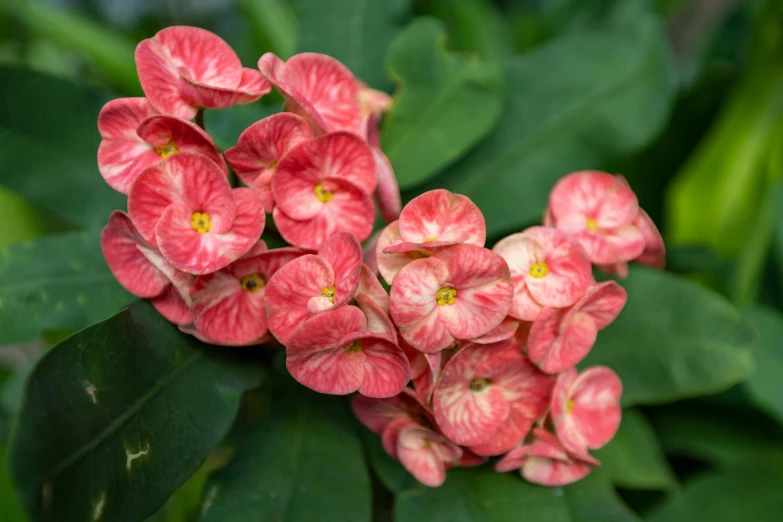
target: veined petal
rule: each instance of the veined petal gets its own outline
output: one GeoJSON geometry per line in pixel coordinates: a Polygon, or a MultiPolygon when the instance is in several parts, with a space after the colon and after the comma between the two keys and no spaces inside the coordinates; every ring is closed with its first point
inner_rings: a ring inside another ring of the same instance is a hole
{"type": "Polygon", "coordinates": [[[429,487],[438,487],[445,482],[446,474],[446,463],[457,462],[462,454],[462,450],[457,446],[441,436],[428,429],[415,425],[411,425],[400,431],[396,449],[396,455],[402,465],[420,482],[429,487]]]}
{"type": "Polygon", "coordinates": [[[381,398],[395,396],[401,392],[410,379],[410,367],[407,359],[401,349],[387,335],[368,335],[366,332],[352,336],[347,336],[349,340],[355,338],[361,345],[366,357],[364,379],[358,391],[365,396],[381,398]]]}
{"type": "Polygon", "coordinates": [[[558,373],[573,367],[580,362],[590,351],[596,340],[598,330],[592,317],[588,313],[575,312],[569,309],[561,309],[545,308],[536,319],[531,327],[528,343],[527,353],[531,360],[546,373],[558,373]]]}
{"type": "Polygon", "coordinates": [[[598,330],[603,329],[615,320],[624,307],[627,301],[627,293],[624,288],[614,281],[606,281],[606,282],[590,285],[584,295],[574,306],[574,310],[587,314],[592,318],[598,330]]]}
{"type": "Polygon", "coordinates": [[[483,215],[476,205],[466,196],[455,194],[443,189],[437,189],[425,193],[411,200],[403,209],[400,215],[399,226],[402,239],[407,242],[418,243],[435,240],[440,241],[466,242],[483,248],[486,238],[486,225],[483,215]]]}
{"type": "Polygon", "coordinates": [[[187,72],[179,68],[179,88],[180,94],[190,105],[201,108],[214,109],[223,109],[238,104],[251,103],[271,91],[271,85],[265,77],[255,70],[242,67],[239,85],[232,87],[223,87],[206,84],[198,81],[187,72]]]}
{"type": "MultiPolygon", "coordinates": [[[[173,117],[160,115],[155,115],[146,119],[139,124],[136,132],[140,138],[156,149],[162,150],[171,149],[172,144],[178,152],[188,152],[201,154],[209,158],[223,171],[224,175],[228,176],[228,169],[225,161],[219,150],[214,144],[211,137],[197,125],[188,121],[173,117]]],[[[162,155],[157,153],[158,161],[162,160],[162,155]]],[[[177,153],[172,151],[166,154],[172,154],[177,153]]]]}
{"type": "Polygon", "coordinates": [[[383,231],[379,237],[376,247],[376,257],[380,274],[389,285],[392,285],[395,276],[401,269],[414,260],[424,258],[430,255],[420,250],[407,250],[403,252],[396,253],[387,253],[386,250],[395,245],[403,243],[402,239],[399,232],[399,222],[396,221],[389,224],[383,231]]]}
{"type": "Polygon", "coordinates": [[[174,324],[182,326],[192,323],[192,314],[190,309],[177,290],[173,285],[169,285],[161,294],[150,299],[150,302],[163,317],[174,324]]]}
{"type": "Polygon", "coordinates": [[[361,246],[354,236],[346,232],[339,232],[330,237],[320,248],[317,255],[327,261],[332,267],[335,278],[334,282],[335,294],[333,298],[333,303],[338,306],[347,302],[355,296],[358,288],[363,258],[361,246]]]}
{"type": "Polygon", "coordinates": [[[400,215],[402,207],[400,190],[391,163],[379,147],[372,147],[372,152],[375,159],[377,176],[377,185],[374,194],[379,210],[383,219],[389,223],[398,219],[400,215]]]}

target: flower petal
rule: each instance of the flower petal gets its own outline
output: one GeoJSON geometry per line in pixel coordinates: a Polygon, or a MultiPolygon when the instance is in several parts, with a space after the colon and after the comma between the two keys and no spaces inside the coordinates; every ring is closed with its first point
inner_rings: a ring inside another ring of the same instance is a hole
{"type": "MultiPolygon", "coordinates": [[[[148,118],[139,124],[137,131],[138,136],[153,147],[162,148],[173,144],[179,152],[189,152],[201,154],[207,157],[220,167],[224,174],[228,176],[228,170],[225,160],[215,145],[210,136],[197,125],[188,121],[168,116],[156,115],[148,118]]],[[[158,154],[158,162],[162,156],[158,154]]]]}
{"type": "Polygon", "coordinates": [[[443,189],[437,189],[425,193],[411,200],[401,212],[399,223],[401,237],[407,242],[418,243],[435,240],[440,241],[466,242],[483,248],[486,238],[486,225],[483,215],[476,205],[466,196],[455,194],[443,189]]]}
{"type": "Polygon", "coordinates": [[[320,248],[317,255],[327,261],[332,267],[334,274],[334,283],[335,293],[333,302],[336,307],[354,298],[358,288],[363,258],[361,246],[354,236],[345,232],[339,232],[330,237],[320,248]]]}

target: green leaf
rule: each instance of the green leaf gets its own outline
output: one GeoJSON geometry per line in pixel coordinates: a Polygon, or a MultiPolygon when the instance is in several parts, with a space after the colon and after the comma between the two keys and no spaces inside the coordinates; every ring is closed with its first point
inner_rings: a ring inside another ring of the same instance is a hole
{"type": "Polygon", "coordinates": [[[205,111],[205,126],[217,146],[222,150],[235,146],[241,133],[254,123],[280,111],[281,106],[254,103],[237,105],[221,110],[211,110],[205,111]]]}
{"type": "Polygon", "coordinates": [[[461,162],[426,184],[426,189],[440,187],[469,196],[484,212],[490,237],[541,219],[551,189],[557,179],[574,170],[598,167],[607,158],[639,149],[653,139],[665,122],[673,99],[674,81],[668,44],[658,19],[644,15],[621,27],[567,36],[509,61],[506,67],[506,88],[510,96],[499,124],[486,140],[461,162]]]}
{"type": "Polygon", "coordinates": [[[628,294],[628,302],[616,321],[599,333],[596,344],[584,362],[585,366],[603,364],[615,370],[624,382],[623,405],[661,403],[675,401],[683,398],[714,393],[724,390],[748,377],[753,370],[752,347],[755,341],[755,333],[728,301],[713,292],[672,274],[635,266],[623,284],[628,294]]]}
{"type": "Polygon", "coordinates": [[[238,8],[251,25],[251,29],[262,46],[277,54],[281,59],[286,60],[295,53],[297,42],[297,22],[291,5],[283,0],[239,0],[238,8]]]}
{"type": "Polygon", "coordinates": [[[125,196],[109,188],[99,174],[96,158],[100,138],[96,125],[98,113],[108,97],[90,89],[64,80],[20,68],[0,67],[0,99],[14,101],[5,104],[0,116],[0,184],[9,188],[34,205],[78,226],[103,227],[111,210],[125,208],[125,196]]]}
{"type": "Polygon", "coordinates": [[[755,469],[740,469],[708,474],[695,479],[684,487],[681,495],[675,496],[653,513],[647,520],[651,522],[691,522],[698,521],[721,522],[779,522],[783,511],[783,497],[780,493],[783,482],[783,475],[759,471],[755,469]]]}
{"type": "Polygon", "coordinates": [[[382,138],[383,148],[393,166],[401,188],[409,188],[428,180],[441,169],[458,158],[493,128],[500,116],[503,103],[502,73],[496,63],[484,63],[474,56],[460,56],[445,49],[445,31],[439,21],[429,18],[415,20],[402,32],[391,46],[386,64],[399,86],[393,107],[385,118],[382,138]]]}
{"type": "Polygon", "coordinates": [[[545,522],[638,522],[638,518],[618,497],[609,483],[600,473],[596,472],[579,482],[563,488],[558,487],[552,488],[537,486],[524,481],[515,473],[496,473],[489,465],[476,468],[461,468],[449,470],[446,482],[440,488],[427,488],[422,486],[404,491],[398,495],[395,505],[395,520],[399,522],[510,522],[521,520],[545,522]]]}
{"type": "Polygon", "coordinates": [[[371,496],[369,475],[365,466],[358,437],[354,431],[344,400],[315,393],[297,386],[275,394],[271,412],[251,427],[239,433],[236,455],[233,462],[213,476],[207,486],[201,520],[225,522],[244,522],[250,520],[274,520],[282,522],[322,522],[369,521],[371,517],[371,496]]]}
{"type": "Polygon", "coordinates": [[[772,421],[765,418],[758,419],[749,413],[747,406],[718,408],[701,404],[685,404],[658,409],[651,417],[660,438],[664,451],[670,454],[703,460],[723,468],[741,466],[762,469],[783,469],[783,447],[779,444],[783,437],[783,430],[772,421]]]}
{"type": "Polygon", "coordinates": [[[388,78],[383,69],[383,62],[391,41],[410,16],[410,0],[385,0],[381,2],[369,0],[297,0],[300,22],[299,52],[309,51],[327,54],[336,58],[346,65],[357,77],[375,89],[388,90],[391,86],[388,78]]]}
{"type": "Polygon", "coordinates": [[[620,499],[602,469],[598,468],[585,478],[563,488],[570,513],[572,522],[641,522],[640,518],[620,499]]]}
{"type": "Polygon", "coordinates": [[[0,249],[15,242],[30,239],[45,233],[46,229],[46,224],[42,216],[30,205],[11,192],[0,187],[0,221],[4,225],[0,231],[0,249]]]}
{"type": "Polygon", "coordinates": [[[86,520],[139,521],[156,512],[171,494],[195,472],[227,432],[235,416],[242,392],[258,383],[257,369],[227,362],[165,320],[146,302],[136,302],[128,309],[106,321],[79,332],[56,347],[41,360],[29,380],[12,447],[12,471],[25,506],[36,521],[86,520]]]}
{"type": "Polygon", "coordinates": [[[603,471],[614,485],[628,489],[668,490],[676,487],[674,476],[663,453],[653,427],[643,414],[635,409],[627,409],[623,413],[622,421],[618,432],[608,445],[593,454],[601,461],[603,471]]]}
{"type": "Polygon", "coordinates": [[[120,286],[106,264],[101,251],[97,231],[91,232],[74,232],[45,237],[32,241],[14,244],[0,251],[0,345],[24,341],[34,338],[43,330],[58,329],[79,329],[104,319],[118,311],[135,298],[120,286]]]}
{"type": "Polygon", "coordinates": [[[783,424],[783,316],[777,311],[759,306],[742,310],[742,316],[747,321],[757,330],[759,342],[755,349],[756,370],[749,378],[747,382],[747,388],[754,401],[783,424]]]}
{"type": "Polygon", "coordinates": [[[561,488],[545,488],[527,483],[517,475],[510,473],[496,473],[491,467],[483,466],[479,468],[460,468],[449,470],[446,482],[440,488],[423,488],[405,491],[398,495],[395,504],[395,522],[509,522],[517,520],[556,522],[571,522],[571,518],[561,488]]]}

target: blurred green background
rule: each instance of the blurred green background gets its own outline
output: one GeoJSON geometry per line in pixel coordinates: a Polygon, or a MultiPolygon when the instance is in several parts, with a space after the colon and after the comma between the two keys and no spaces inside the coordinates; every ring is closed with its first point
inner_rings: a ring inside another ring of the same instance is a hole
{"type": "MultiPolygon", "coordinates": [[[[112,97],[141,95],[133,58],[134,44],[166,26],[182,24],[206,27],[229,41],[246,66],[253,66],[262,53],[272,51],[284,58],[306,49],[335,55],[371,86],[391,92],[402,77],[411,97],[384,123],[383,146],[395,168],[406,199],[436,185],[470,195],[485,212],[492,240],[538,220],[554,178],[580,168],[598,168],[625,175],[667,240],[669,269],[726,296],[757,330],[756,372],[745,382],[719,394],[629,409],[613,450],[598,457],[612,465],[612,481],[622,497],[642,519],[658,522],[783,520],[783,158],[783,3],[778,0],[390,0],[373,2],[333,0],[0,0],[0,321],[0,374],[0,444],[6,446],[27,373],[39,356],[71,330],[101,320],[130,299],[112,287],[96,241],[110,210],[123,204],[103,185],[94,162],[99,138],[94,124],[101,104],[112,97]],[[411,140],[405,124],[422,112],[443,129],[411,140]],[[468,107],[443,92],[464,88],[464,77],[476,80],[468,107]],[[3,306],[24,309],[24,315],[4,316],[3,306]],[[364,32],[365,44],[358,46],[349,31],[364,32]],[[35,287],[19,297],[18,286],[35,287]]],[[[280,107],[274,94],[256,104],[207,115],[207,127],[221,147],[231,146],[245,126],[280,107]]],[[[183,521],[197,517],[206,473],[226,459],[218,453],[150,520],[183,521]]],[[[25,521],[0,458],[0,522],[25,521]]]]}

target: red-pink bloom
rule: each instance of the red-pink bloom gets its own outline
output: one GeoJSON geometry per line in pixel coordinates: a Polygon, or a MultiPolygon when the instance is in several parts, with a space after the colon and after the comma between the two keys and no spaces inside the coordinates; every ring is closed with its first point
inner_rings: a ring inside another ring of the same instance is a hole
{"type": "Polygon", "coordinates": [[[251,125],[239,137],[237,145],[225,151],[226,159],[241,180],[258,194],[266,211],[271,213],[275,205],[272,189],[272,182],[277,164],[286,152],[300,143],[310,138],[310,131],[307,122],[299,116],[289,113],[280,113],[268,117],[251,125]]]}
{"type": "Polygon", "coordinates": [[[636,196],[623,177],[595,171],[582,171],[567,175],[557,182],[550,195],[550,203],[547,220],[555,227],[573,236],[584,248],[593,263],[600,264],[612,264],[630,261],[641,254],[645,246],[645,237],[636,225],[640,210],[636,196]]]}
{"type": "Polygon", "coordinates": [[[514,319],[509,316],[498,326],[489,332],[479,337],[469,340],[470,343],[483,344],[491,344],[509,339],[515,336],[520,325],[520,322],[514,319]]]}
{"type": "Polygon", "coordinates": [[[402,210],[399,220],[388,225],[379,239],[376,252],[380,271],[386,281],[391,285],[397,272],[410,262],[427,256],[443,247],[463,243],[483,247],[486,237],[486,225],[483,215],[476,205],[467,197],[440,188],[425,193],[411,200],[402,210]]]}
{"type": "Polygon", "coordinates": [[[402,336],[411,346],[424,352],[433,353],[447,348],[459,339],[470,339],[482,336],[500,325],[508,313],[513,295],[513,287],[507,265],[501,257],[487,249],[469,244],[460,244],[437,251],[430,257],[413,261],[402,269],[396,276],[391,290],[390,303],[391,315],[398,327],[402,336]]]}
{"type": "Polygon", "coordinates": [[[402,208],[400,189],[393,170],[391,163],[379,147],[373,147],[372,151],[376,162],[377,184],[374,194],[377,203],[379,212],[384,220],[389,223],[398,219],[402,208]]]}
{"type": "Polygon", "coordinates": [[[665,245],[662,237],[655,224],[650,217],[645,211],[640,209],[640,214],[636,224],[643,236],[645,241],[644,252],[634,260],[638,263],[661,269],[665,268],[665,245]]]}
{"type": "Polygon", "coordinates": [[[431,420],[431,415],[420,402],[413,397],[410,389],[406,388],[403,392],[393,397],[378,399],[359,395],[355,396],[351,402],[352,411],[362,424],[376,434],[381,435],[390,424],[400,419],[411,421],[420,422],[424,419],[431,420]]]}
{"type": "Polygon", "coordinates": [[[414,423],[409,423],[400,430],[397,438],[394,455],[400,462],[419,482],[429,487],[438,487],[445,482],[447,469],[459,464],[463,452],[461,448],[443,436],[429,429],[414,423]]]}
{"type": "Polygon", "coordinates": [[[543,307],[561,308],[571,306],[580,298],[592,280],[592,266],[581,246],[569,238],[566,234],[555,229],[543,227],[531,227],[521,233],[509,236],[500,241],[492,250],[497,253],[508,263],[514,285],[514,298],[512,307],[509,313],[512,317],[526,321],[534,320],[543,307]]]}
{"type": "Polygon", "coordinates": [[[504,472],[519,469],[522,476],[527,480],[533,483],[545,486],[563,486],[577,481],[585,477],[596,467],[600,464],[596,459],[587,454],[572,454],[567,451],[556,437],[542,429],[538,428],[533,431],[536,438],[531,444],[521,446],[512,450],[496,463],[495,469],[500,472],[504,472]]]}
{"type": "Polygon", "coordinates": [[[121,211],[115,211],[110,215],[109,220],[101,235],[101,248],[108,265],[118,282],[127,290],[138,297],[148,298],[164,317],[177,324],[188,324],[191,320],[189,297],[192,276],[181,272],[164,259],[162,255],[144,240],[134,227],[129,217],[121,211]],[[184,298],[189,298],[187,303],[184,298]]]}
{"type": "Polygon", "coordinates": [[[263,241],[259,241],[249,252],[226,268],[213,273],[196,277],[193,288],[193,320],[195,327],[215,344],[234,345],[247,345],[260,343],[267,335],[267,324],[264,303],[266,284],[275,272],[292,260],[305,253],[295,248],[284,248],[269,250],[263,241]]]}
{"type": "Polygon", "coordinates": [[[271,84],[256,70],[242,67],[241,62],[231,47],[217,35],[200,28],[180,26],[166,28],[158,32],[154,37],[141,41],[136,48],[135,57],[138,75],[145,94],[154,107],[161,113],[189,120],[194,118],[199,108],[222,109],[236,104],[254,101],[271,90],[271,84]]]}
{"type": "Polygon", "coordinates": [[[287,346],[289,337],[310,317],[320,312],[343,305],[355,297],[359,286],[362,267],[362,250],[356,238],[347,233],[338,233],[325,242],[317,254],[304,255],[286,264],[268,281],[265,298],[267,319],[270,332],[283,344],[287,346]]]}
{"type": "Polygon", "coordinates": [[[102,140],[98,150],[98,164],[100,173],[111,187],[122,193],[127,194],[134,180],[143,169],[158,162],[178,152],[191,152],[204,154],[220,166],[227,176],[228,171],[224,160],[208,134],[195,124],[178,118],[158,115],[145,98],[119,98],[111,101],[104,105],[98,116],[98,127],[102,140]]]}
{"type": "Polygon", "coordinates": [[[430,403],[435,384],[440,376],[443,358],[443,352],[428,354],[419,351],[410,346],[404,339],[398,338],[399,345],[403,350],[407,357],[411,366],[411,378],[416,396],[420,402],[426,404],[430,403]]]}
{"type": "Polygon", "coordinates": [[[508,340],[488,345],[469,345],[457,352],[443,368],[433,394],[433,408],[438,425],[449,439],[462,445],[470,446],[473,452],[480,455],[496,455],[506,452],[521,442],[532,428],[534,422],[544,415],[548,408],[554,379],[538,370],[521,352],[515,340],[508,340]]]}
{"type": "Polygon", "coordinates": [[[232,189],[220,168],[205,155],[181,152],[140,172],[130,191],[128,202],[129,213],[134,225],[148,242],[158,247],[167,260],[180,270],[195,274],[214,272],[226,266],[249,251],[258,240],[264,228],[264,210],[258,198],[250,189],[240,188],[232,189]]]}
{"type": "Polygon", "coordinates": [[[607,367],[596,366],[579,373],[573,368],[559,375],[556,381],[552,399],[551,416],[558,438],[569,451],[578,454],[585,453],[589,449],[599,449],[608,443],[615,435],[620,425],[622,411],[620,404],[620,397],[622,393],[622,383],[617,375],[607,367]]]}
{"type": "Polygon", "coordinates": [[[571,307],[563,309],[545,308],[538,316],[532,325],[528,339],[527,352],[530,359],[544,371],[548,373],[558,373],[572,368],[584,359],[594,344],[597,336],[597,332],[610,324],[617,316],[625,305],[627,298],[627,292],[614,281],[610,281],[589,286],[583,297],[571,307]]]}
{"type": "Polygon", "coordinates": [[[286,109],[299,115],[309,122],[314,134],[343,130],[364,136],[362,113],[359,101],[359,87],[353,74],[342,64],[330,56],[314,53],[300,53],[284,62],[272,53],[265,53],[259,61],[258,66],[262,74],[275,85],[286,101],[286,109]]]}
{"type": "Polygon", "coordinates": [[[368,332],[366,319],[361,310],[353,306],[342,306],[310,318],[290,336],[286,345],[286,366],[293,377],[302,384],[318,392],[339,395],[358,392],[369,397],[391,397],[400,393],[410,379],[410,367],[403,353],[390,337],[368,332]]]}
{"type": "Polygon", "coordinates": [[[278,163],[272,183],[272,192],[276,205],[273,216],[281,235],[291,244],[310,249],[316,249],[336,232],[349,232],[362,241],[369,237],[374,219],[374,208],[370,196],[377,181],[374,157],[368,145],[357,136],[344,132],[335,132],[316,139],[306,141],[292,148],[278,163]]]}

